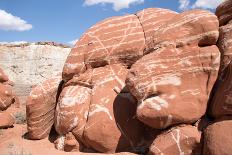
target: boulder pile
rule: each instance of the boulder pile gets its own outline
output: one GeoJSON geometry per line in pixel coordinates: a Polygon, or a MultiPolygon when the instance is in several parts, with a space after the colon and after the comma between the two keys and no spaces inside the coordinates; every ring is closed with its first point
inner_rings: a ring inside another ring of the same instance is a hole
{"type": "Polygon", "coordinates": [[[109,18],[102,21],[91,27],[79,40],[71,51],[64,65],[62,76],[52,78],[33,88],[27,102],[27,114],[29,138],[34,139],[41,139],[48,136],[53,126],[58,135],[55,145],[57,149],[66,151],[110,153],[127,152],[142,154],[163,154],[168,155],[181,154],[210,154],[215,155],[231,153],[231,121],[228,115],[232,114],[230,97],[230,80],[230,61],[231,57],[230,44],[231,36],[230,32],[232,15],[232,1],[227,1],[220,5],[217,10],[216,15],[206,10],[192,10],[180,13],[165,9],[155,8],[149,8],[134,14],[109,18]],[[225,140],[226,144],[217,144],[225,140]]]}
{"type": "Polygon", "coordinates": [[[216,10],[216,14],[219,20],[220,27],[219,30],[220,35],[218,41],[217,45],[220,50],[221,54],[221,60],[219,73],[218,78],[212,93],[212,97],[209,103],[209,115],[215,119],[215,122],[207,127],[204,132],[204,154],[209,155],[220,155],[231,154],[232,150],[231,144],[232,142],[232,116],[231,118],[232,112],[232,78],[231,74],[232,70],[232,61],[231,63],[232,57],[232,0],[228,0],[218,6],[216,10]]]}
{"type": "Polygon", "coordinates": [[[3,69],[0,68],[0,129],[3,128],[7,128],[12,126],[15,122],[14,116],[4,110],[8,110],[6,109],[12,105],[10,104],[19,104],[19,101],[17,97],[13,91],[12,88],[13,82],[10,81],[8,77],[4,72],[3,69]]]}

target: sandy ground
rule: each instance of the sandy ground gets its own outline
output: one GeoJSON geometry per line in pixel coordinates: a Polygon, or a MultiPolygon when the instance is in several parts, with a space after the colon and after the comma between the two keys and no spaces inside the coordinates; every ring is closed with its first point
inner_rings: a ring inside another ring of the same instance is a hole
{"type": "MultiPolygon", "coordinates": [[[[54,146],[52,138],[48,138],[41,140],[31,140],[27,139],[27,128],[26,123],[21,123],[23,124],[14,124],[14,126],[10,128],[6,129],[0,129],[0,155],[53,155],[83,154],[81,153],[74,152],[70,153],[61,151],[55,149],[54,146]]],[[[22,114],[22,118],[15,118],[18,119],[22,119],[26,117],[25,114],[25,105],[20,106],[16,105],[13,105],[5,111],[9,112],[14,115],[18,113],[19,113],[20,117],[22,114]]]]}
{"type": "Polygon", "coordinates": [[[30,140],[26,138],[27,129],[25,124],[23,125],[15,124],[13,128],[4,129],[0,131],[0,155],[70,155],[86,155],[87,153],[67,152],[57,150],[54,148],[54,144],[47,138],[42,140],[30,140]]]}

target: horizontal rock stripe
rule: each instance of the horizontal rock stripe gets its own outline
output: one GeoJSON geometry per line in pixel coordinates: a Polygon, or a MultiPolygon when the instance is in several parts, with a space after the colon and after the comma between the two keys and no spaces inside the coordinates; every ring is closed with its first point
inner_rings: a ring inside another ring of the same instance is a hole
{"type": "Polygon", "coordinates": [[[58,88],[61,81],[61,77],[57,76],[47,80],[32,89],[30,96],[28,96],[26,104],[27,119],[27,123],[29,138],[32,139],[41,139],[45,138],[49,135],[51,128],[54,123],[54,115],[56,104],[56,100],[58,88]]]}

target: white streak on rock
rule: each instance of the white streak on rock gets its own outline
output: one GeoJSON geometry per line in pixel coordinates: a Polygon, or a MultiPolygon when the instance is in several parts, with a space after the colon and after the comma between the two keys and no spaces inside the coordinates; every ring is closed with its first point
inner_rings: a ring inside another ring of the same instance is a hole
{"type": "Polygon", "coordinates": [[[169,96],[168,99],[172,99],[176,98],[176,96],[172,94],[172,95],[169,96]]]}
{"type": "Polygon", "coordinates": [[[70,131],[76,127],[78,123],[78,117],[76,117],[73,119],[73,123],[70,124],[69,131],[70,131]]]}
{"type": "Polygon", "coordinates": [[[113,120],[112,116],[110,114],[109,109],[108,109],[102,105],[99,105],[95,104],[94,107],[95,105],[95,109],[93,111],[89,112],[89,116],[91,116],[95,114],[96,113],[103,112],[107,114],[111,120],[113,120]]]}
{"type": "Polygon", "coordinates": [[[179,62],[177,63],[180,65],[184,67],[185,66],[191,66],[192,64],[192,62],[187,59],[184,59],[179,62]]]}
{"type": "Polygon", "coordinates": [[[158,85],[173,85],[177,86],[181,85],[181,81],[180,77],[176,76],[178,75],[172,74],[168,74],[170,75],[166,75],[162,77],[159,79],[155,79],[153,82],[153,84],[158,85]]]}
{"type": "Polygon", "coordinates": [[[64,135],[60,135],[57,140],[58,140],[57,145],[56,146],[58,150],[64,150],[64,148],[65,136],[64,135]]]}
{"type": "Polygon", "coordinates": [[[65,65],[66,67],[71,69],[75,69],[79,66],[82,64],[76,63],[72,63],[74,64],[69,63],[65,63],[65,65]]]}
{"type": "Polygon", "coordinates": [[[180,138],[180,130],[178,129],[176,129],[172,131],[171,134],[173,139],[176,143],[179,151],[179,155],[184,155],[184,153],[181,149],[180,138]],[[173,132],[176,131],[176,137],[175,137],[173,132]]]}
{"type": "Polygon", "coordinates": [[[159,150],[160,155],[164,155],[160,149],[154,145],[151,147],[154,147],[158,152],[159,150]]]}
{"type": "Polygon", "coordinates": [[[173,115],[172,117],[172,115],[168,115],[167,120],[163,127],[165,128],[171,124],[172,122],[173,115]]]}
{"type": "Polygon", "coordinates": [[[152,108],[158,110],[158,111],[161,110],[162,107],[167,108],[168,108],[168,102],[160,97],[158,96],[154,96],[156,97],[152,97],[147,99],[143,101],[142,102],[139,106],[138,108],[142,108],[146,105],[148,105],[152,108]]]}
{"type": "Polygon", "coordinates": [[[88,115],[88,111],[85,111],[84,116],[85,119],[87,119],[88,115]]]}
{"type": "Polygon", "coordinates": [[[82,104],[85,103],[85,102],[87,98],[90,94],[90,89],[86,88],[86,87],[70,86],[67,91],[66,91],[64,95],[59,101],[60,108],[61,107],[69,107],[74,106],[78,104],[82,104]]]}
{"type": "Polygon", "coordinates": [[[192,90],[188,89],[190,90],[181,91],[182,94],[187,93],[188,93],[195,96],[196,95],[200,94],[200,93],[199,89],[194,89],[192,90]]]}

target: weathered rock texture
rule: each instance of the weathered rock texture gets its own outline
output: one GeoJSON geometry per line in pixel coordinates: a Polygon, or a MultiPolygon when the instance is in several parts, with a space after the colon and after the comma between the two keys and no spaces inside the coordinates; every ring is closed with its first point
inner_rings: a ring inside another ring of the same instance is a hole
{"type": "Polygon", "coordinates": [[[201,152],[201,147],[200,143],[201,135],[197,128],[189,125],[187,126],[182,126],[173,128],[166,132],[159,135],[154,141],[150,147],[149,154],[150,155],[164,154],[165,155],[186,154],[199,155],[201,152]]]}
{"type": "Polygon", "coordinates": [[[61,82],[61,76],[57,76],[48,80],[47,80],[33,88],[30,94],[27,99],[26,110],[27,117],[28,133],[30,139],[41,139],[46,137],[49,135],[51,128],[54,123],[54,113],[55,111],[57,94],[60,82],[61,82]]]}
{"type": "Polygon", "coordinates": [[[231,144],[232,140],[232,129],[231,131],[232,125],[232,121],[230,116],[229,120],[224,120],[216,122],[206,128],[204,132],[204,150],[203,154],[206,155],[227,155],[231,154],[232,150],[231,144]]]}
{"type": "Polygon", "coordinates": [[[100,152],[105,152],[109,153],[119,151],[136,151],[143,136],[143,126],[135,117],[134,119],[136,108],[136,102],[130,94],[126,91],[122,92],[125,87],[125,80],[127,73],[127,69],[121,65],[112,64],[114,65],[108,65],[104,67],[100,67],[93,69],[73,78],[62,91],[58,103],[56,113],[56,122],[55,127],[59,134],[63,135],[71,131],[77,137],[78,141],[100,152]]]}
{"type": "Polygon", "coordinates": [[[17,97],[12,89],[13,82],[9,81],[9,78],[8,77],[0,67],[0,111],[6,110],[10,105],[15,103],[19,104],[19,102],[18,97],[17,97]]]}
{"type": "Polygon", "coordinates": [[[221,26],[219,32],[220,32],[220,36],[218,40],[218,46],[220,50],[221,54],[221,62],[220,66],[219,77],[215,86],[215,87],[210,104],[209,111],[210,115],[217,118],[226,115],[231,115],[232,113],[232,78],[231,71],[232,73],[232,62],[231,64],[232,56],[232,11],[231,13],[232,5],[232,1],[228,0],[223,3],[217,8],[216,15],[218,16],[220,23],[221,26]]]}
{"type": "MultiPolygon", "coordinates": [[[[219,33],[219,22],[217,16],[206,10],[191,10],[179,14],[170,10],[155,8],[149,8],[135,14],[109,18],[91,27],[79,40],[69,54],[64,65],[62,76],[63,82],[59,84],[59,80],[54,83],[50,80],[46,81],[40,86],[34,88],[27,103],[29,133],[35,136],[42,135],[35,139],[41,139],[47,136],[53,124],[59,136],[55,142],[55,147],[60,150],[72,151],[110,153],[121,152],[130,152],[144,154],[149,150],[149,154],[201,154],[202,149],[201,136],[203,130],[212,122],[207,120],[206,110],[210,95],[219,94],[217,88],[221,89],[219,85],[211,92],[218,75],[219,67],[220,67],[219,77],[222,78],[230,61],[225,61],[225,54],[230,58],[229,40],[231,35],[228,27],[224,29],[220,28],[220,38],[218,43],[219,33]],[[220,65],[220,56],[224,65],[220,65]],[[48,86],[55,89],[43,89],[48,86]],[[227,42],[222,39],[226,38],[227,42]]],[[[217,109],[221,114],[222,103],[216,102],[217,109]]],[[[213,107],[210,102],[208,107],[213,107]]]]}
{"type": "Polygon", "coordinates": [[[0,112],[0,129],[5,128],[11,127],[15,122],[15,120],[14,115],[13,117],[10,113],[6,112],[0,112]]]}
{"type": "Polygon", "coordinates": [[[17,95],[24,100],[25,96],[29,95],[32,86],[37,84],[61,72],[65,61],[67,56],[70,51],[69,47],[61,45],[51,42],[40,42],[36,43],[12,44],[0,44],[0,65],[5,72],[6,72],[9,77],[15,84],[13,88],[17,95]]]}
{"type": "Polygon", "coordinates": [[[220,26],[227,24],[232,18],[232,13],[231,15],[232,8],[232,4],[231,0],[226,0],[218,6],[216,10],[216,15],[217,15],[219,20],[220,26]]]}
{"type": "Polygon", "coordinates": [[[224,155],[231,154],[232,150],[231,149],[231,145],[232,141],[231,138],[232,134],[231,130],[232,124],[231,118],[232,112],[232,88],[231,82],[232,78],[231,74],[232,70],[232,62],[231,64],[232,56],[232,46],[231,42],[232,38],[232,1],[228,0],[219,5],[216,10],[216,14],[218,17],[220,25],[221,26],[219,30],[220,36],[218,40],[218,47],[221,53],[221,61],[218,80],[215,84],[214,89],[211,95],[211,99],[209,103],[209,113],[212,117],[216,118],[216,122],[209,125],[204,131],[204,144],[203,155],[224,155]]]}
{"type": "Polygon", "coordinates": [[[106,19],[90,28],[81,38],[76,44],[70,53],[66,61],[63,72],[63,79],[67,80],[72,78],[73,74],[80,74],[91,68],[101,67],[106,65],[119,63],[123,65],[130,66],[137,60],[142,57],[145,43],[144,33],[139,20],[136,15],[128,15],[120,17],[114,17],[106,19]]]}
{"type": "Polygon", "coordinates": [[[191,123],[199,119],[205,113],[207,105],[207,101],[213,85],[216,80],[219,66],[220,56],[219,49],[215,46],[218,36],[218,22],[216,16],[206,11],[196,10],[185,12],[174,17],[154,33],[153,40],[149,46],[149,52],[153,48],[153,52],[144,56],[133,65],[128,74],[126,83],[132,94],[136,97],[139,102],[137,111],[137,115],[140,120],[151,127],[158,128],[165,128],[173,124],[186,123],[191,123]],[[204,47],[199,46],[204,44],[204,47]]]}

